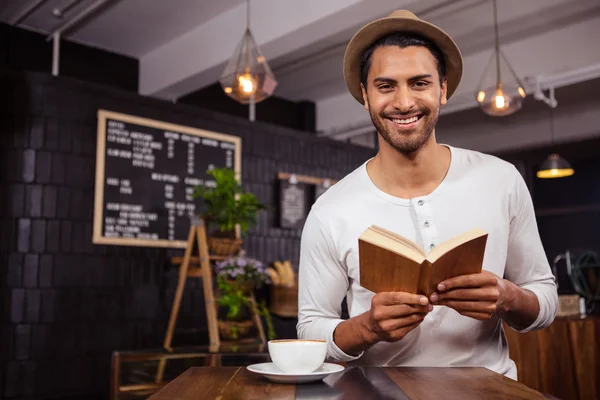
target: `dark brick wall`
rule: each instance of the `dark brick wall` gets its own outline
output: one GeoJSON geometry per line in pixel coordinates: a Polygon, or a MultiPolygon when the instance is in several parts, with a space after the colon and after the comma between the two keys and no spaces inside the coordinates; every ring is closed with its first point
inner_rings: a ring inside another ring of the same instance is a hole
{"type": "MultiPolygon", "coordinates": [[[[262,121],[302,131],[310,132],[314,134],[316,131],[316,106],[314,102],[308,101],[295,102],[274,96],[256,104],[255,115],[257,121],[262,121]]],[[[237,102],[225,94],[219,83],[216,83],[186,95],[179,99],[178,102],[195,106],[244,118],[248,118],[249,110],[248,106],[237,102]]]]}
{"type": "MultiPolygon", "coordinates": [[[[2,72],[0,79],[3,94],[0,99],[0,262],[2,269],[0,275],[0,397],[47,399],[60,396],[105,399],[108,395],[111,350],[161,347],[176,282],[176,270],[168,265],[168,258],[174,253],[161,249],[91,245],[97,109],[102,108],[240,136],[243,141],[243,180],[245,188],[252,191],[269,206],[276,207],[275,178],[278,171],[340,178],[372,155],[372,150],[318,138],[312,135],[262,123],[250,123],[246,120],[184,105],[177,105],[64,78],[54,78],[43,74],[2,72]]],[[[245,242],[249,255],[267,262],[290,257],[297,266],[300,232],[277,229],[275,210],[264,214],[245,242]]],[[[199,280],[191,280],[185,292],[178,327],[205,327],[203,297],[199,280]]]]}

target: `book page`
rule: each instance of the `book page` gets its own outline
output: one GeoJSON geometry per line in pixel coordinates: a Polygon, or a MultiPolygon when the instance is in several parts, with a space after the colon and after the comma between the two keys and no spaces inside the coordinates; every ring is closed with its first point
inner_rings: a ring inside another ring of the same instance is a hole
{"type": "Polygon", "coordinates": [[[359,239],[368,242],[397,254],[408,258],[420,264],[421,262],[425,260],[425,256],[420,251],[416,251],[413,247],[392,237],[371,228],[368,228],[360,237],[359,239]]]}
{"type": "Polygon", "coordinates": [[[463,275],[467,275],[480,273],[482,269],[488,235],[484,234],[472,238],[456,246],[449,249],[445,253],[438,254],[431,270],[431,274],[429,280],[429,286],[427,293],[435,291],[437,286],[441,281],[463,275]]]}
{"type": "Polygon", "coordinates": [[[375,225],[372,225],[369,229],[373,230],[380,234],[388,237],[403,244],[424,256],[426,255],[422,249],[418,245],[412,241],[398,234],[375,225]]]}
{"type": "Polygon", "coordinates": [[[459,246],[476,238],[487,235],[485,231],[479,228],[476,228],[471,230],[452,238],[447,241],[440,244],[431,251],[427,257],[428,260],[433,264],[436,260],[449,251],[459,246]]]}

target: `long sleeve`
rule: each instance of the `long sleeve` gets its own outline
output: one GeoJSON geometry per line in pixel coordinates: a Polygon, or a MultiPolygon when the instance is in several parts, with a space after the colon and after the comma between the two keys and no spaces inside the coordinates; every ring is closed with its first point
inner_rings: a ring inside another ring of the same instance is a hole
{"type": "Polygon", "coordinates": [[[334,343],[333,336],[334,331],[339,323],[344,322],[341,318],[341,305],[347,291],[349,282],[346,266],[335,256],[333,241],[313,209],[308,216],[302,232],[299,269],[299,289],[298,300],[299,312],[297,328],[298,337],[302,339],[319,339],[328,341],[328,356],[334,360],[345,361],[354,360],[358,358],[346,354],[334,343]]]}
{"type": "Polygon", "coordinates": [[[540,239],[533,205],[530,194],[524,181],[520,174],[515,170],[516,175],[515,190],[511,193],[510,208],[511,217],[507,259],[505,274],[505,278],[511,281],[524,289],[528,289],[536,295],[539,303],[540,311],[535,321],[528,327],[519,331],[525,332],[546,327],[553,322],[558,308],[558,301],[557,286],[540,239]]]}

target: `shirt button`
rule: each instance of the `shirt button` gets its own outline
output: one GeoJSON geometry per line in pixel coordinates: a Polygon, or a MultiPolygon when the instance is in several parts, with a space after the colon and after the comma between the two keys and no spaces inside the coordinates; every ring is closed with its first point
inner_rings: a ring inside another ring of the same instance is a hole
{"type": "Polygon", "coordinates": [[[431,224],[427,221],[426,222],[425,220],[424,225],[427,229],[430,225],[431,224]]]}
{"type": "Polygon", "coordinates": [[[419,200],[418,203],[419,206],[423,206],[424,205],[424,201],[423,200],[419,200]]]}
{"type": "Polygon", "coordinates": [[[432,242],[430,245],[430,249],[433,249],[435,246],[432,242]]]}

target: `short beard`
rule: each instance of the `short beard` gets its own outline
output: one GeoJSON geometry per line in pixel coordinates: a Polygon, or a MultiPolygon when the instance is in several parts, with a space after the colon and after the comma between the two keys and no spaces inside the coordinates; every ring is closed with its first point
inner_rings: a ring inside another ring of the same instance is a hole
{"type": "Polygon", "coordinates": [[[375,115],[369,108],[369,113],[372,121],[377,131],[388,144],[397,151],[404,154],[410,154],[414,153],[420,149],[426,144],[435,128],[439,119],[440,111],[440,106],[435,113],[428,109],[421,110],[422,118],[426,119],[423,134],[418,137],[418,132],[411,133],[406,135],[402,134],[393,134],[387,130],[383,120],[392,117],[401,118],[401,115],[397,113],[385,113],[381,115],[375,115]]]}

